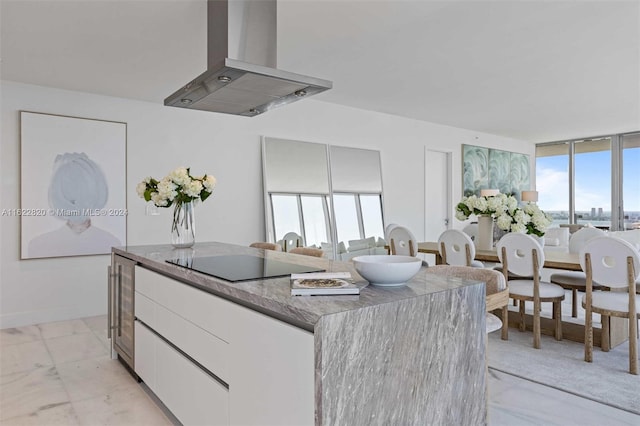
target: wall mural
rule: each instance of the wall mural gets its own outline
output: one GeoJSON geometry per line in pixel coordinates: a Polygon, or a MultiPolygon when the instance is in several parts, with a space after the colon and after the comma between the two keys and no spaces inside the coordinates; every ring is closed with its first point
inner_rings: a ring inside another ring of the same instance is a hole
{"type": "Polygon", "coordinates": [[[499,189],[501,193],[514,195],[520,201],[521,190],[530,190],[530,176],[529,155],[477,146],[469,145],[463,145],[463,196],[479,195],[481,189],[499,189]]]}

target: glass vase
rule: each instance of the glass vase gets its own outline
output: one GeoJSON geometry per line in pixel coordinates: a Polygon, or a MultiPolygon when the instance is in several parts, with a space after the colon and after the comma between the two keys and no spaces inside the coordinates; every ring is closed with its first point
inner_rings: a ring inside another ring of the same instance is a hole
{"type": "Polygon", "coordinates": [[[171,231],[171,237],[172,245],[177,248],[185,248],[193,246],[195,242],[195,221],[194,206],[193,202],[183,202],[175,205],[171,231]]]}

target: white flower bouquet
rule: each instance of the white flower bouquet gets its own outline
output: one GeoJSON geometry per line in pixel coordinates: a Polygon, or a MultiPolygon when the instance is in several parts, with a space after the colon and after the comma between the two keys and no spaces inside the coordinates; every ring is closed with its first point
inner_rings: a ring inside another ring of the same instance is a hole
{"type": "Polygon", "coordinates": [[[473,195],[468,197],[464,197],[461,202],[456,205],[456,218],[462,221],[467,220],[472,214],[479,215],[486,215],[494,217],[498,228],[507,232],[518,232],[536,235],[540,237],[544,236],[546,230],[552,222],[552,218],[541,210],[536,204],[528,203],[522,207],[518,207],[518,201],[513,195],[497,194],[499,195],[486,197],[473,195]]]}
{"type": "Polygon", "coordinates": [[[195,223],[193,207],[198,200],[205,201],[212,193],[216,184],[216,179],[213,175],[191,176],[189,168],[179,167],[159,181],[151,177],[147,177],[137,185],[136,190],[139,196],[145,200],[153,202],[155,206],[167,208],[175,205],[172,224],[172,243],[177,247],[189,247],[195,243],[195,223]]]}
{"type": "Polygon", "coordinates": [[[516,210],[518,203],[514,196],[508,196],[504,194],[499,194],[495,196],[480,196],[472,195],[468,197],[464,197],[456,206],[456,218],[462,221],[467,220],[472,214],[479,215],[486,215],[494,217],[500,216],[506,212],[516,210]]]}
{"type": "Polygon", "coordinates": [[[136,190],[139,196],[147,201],[152,201],[156,207],[168,207],[198,200],[205,201],[212,193],[217,181],[213,175],[206,175],[195,177],[190,174],[190,168],[180,167],[171,172],[161,180],[159,181],[151,177],[147,177],[137,185],[136,190]]]}

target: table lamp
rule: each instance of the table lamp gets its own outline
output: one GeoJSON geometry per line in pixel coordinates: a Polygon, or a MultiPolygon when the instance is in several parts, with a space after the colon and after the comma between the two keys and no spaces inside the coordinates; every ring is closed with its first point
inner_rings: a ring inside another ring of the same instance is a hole
{"type": "Polygon", "coordinates": [[[528,191],[522,191],[521,196],[521,200],[524,202],[537,202],[538,200],[538,192],[534,190],[530,190],[528,191]]]}
{"type": "Polygon", "coordinates": [[[496,196],[500,193],[499,189],[481,189],[480,194],[481,196],[486,197],[492,196],[496,196]]]}

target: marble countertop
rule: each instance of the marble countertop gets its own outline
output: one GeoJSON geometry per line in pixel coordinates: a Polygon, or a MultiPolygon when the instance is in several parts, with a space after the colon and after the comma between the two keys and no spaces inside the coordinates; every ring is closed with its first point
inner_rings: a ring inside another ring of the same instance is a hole
{"type": "Polygon", "coordinates": [[[272,251],[216,242],[198,243],[189,249],[176,249],[169,245],[156,245],[113,247],[113,253],[135,261],[147,269],[153,270],[210,293],[312,332],[321,316],[400,301],[477,284],[477,282],[437,276],[428,273],[428,268],[423,267],[415,277],[404,286],[389,288],[371,286],[356,273],[352,263],[272,251]],[[328,272],[349,271],[361,289],[360,295],[304,296],[291,296],[289,277],[283,277],[252,281],[230,282],[168,263],[167,259],[224,255],[245,254],[322,268],[328,272]]]}

